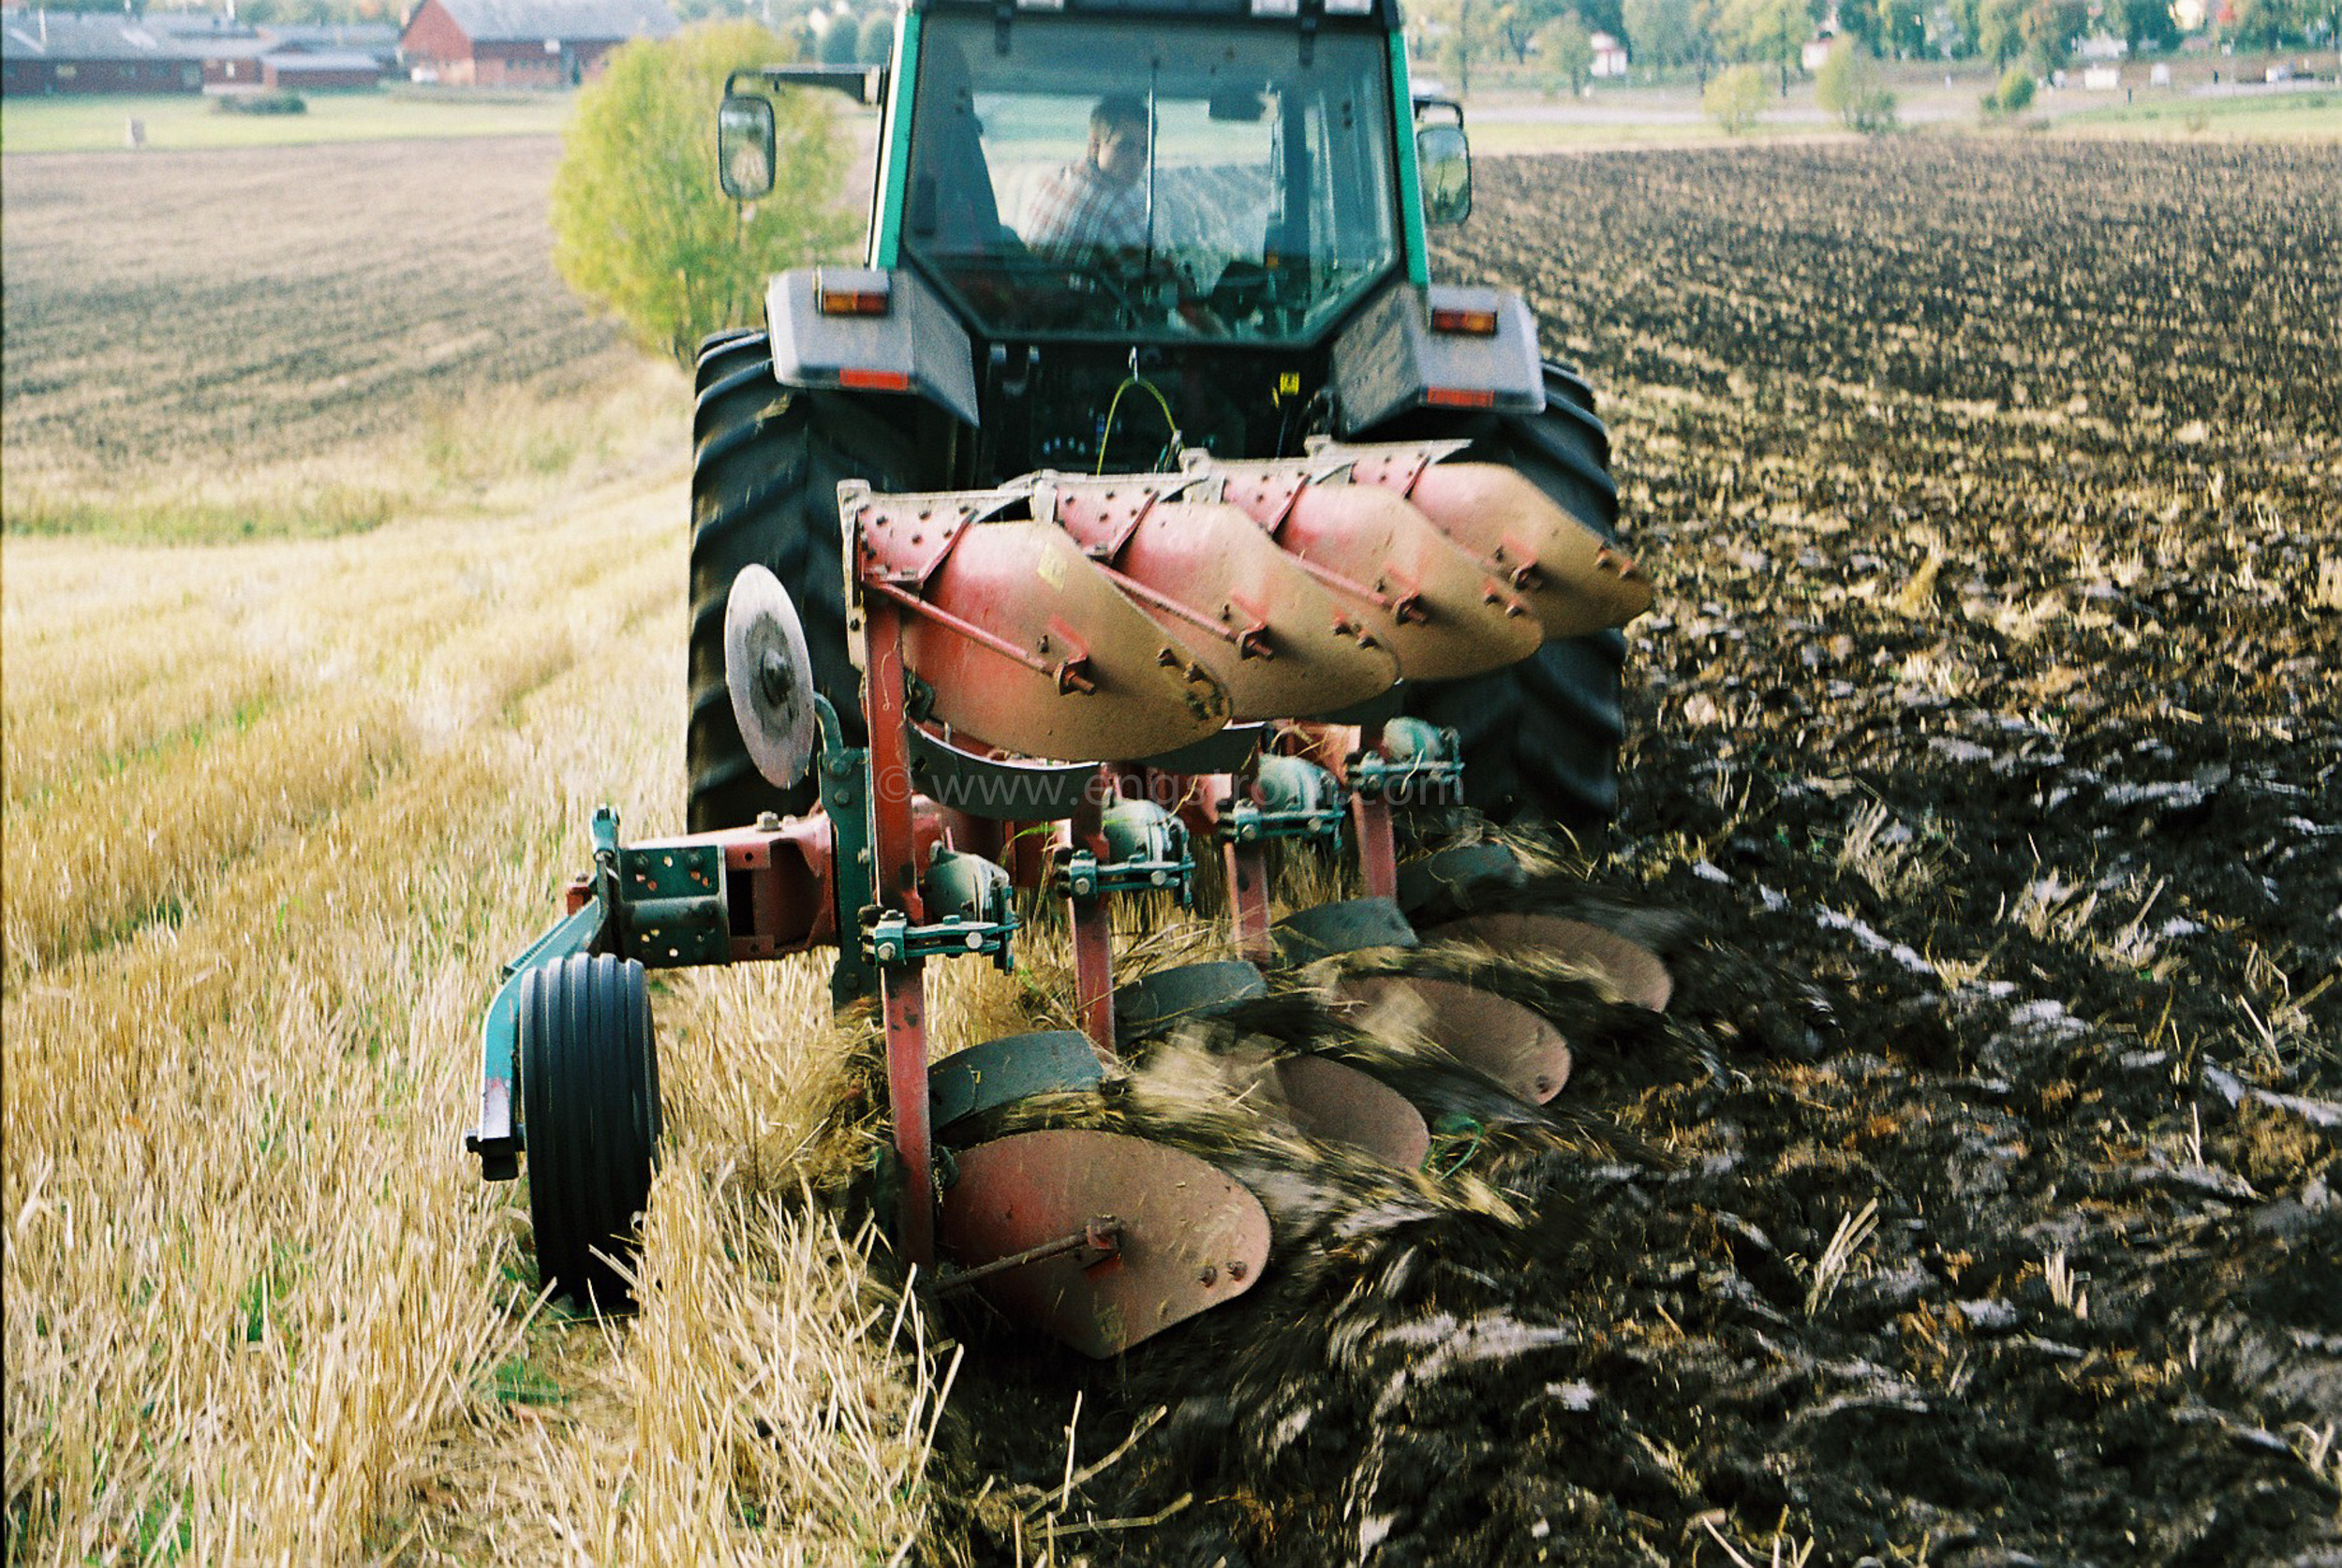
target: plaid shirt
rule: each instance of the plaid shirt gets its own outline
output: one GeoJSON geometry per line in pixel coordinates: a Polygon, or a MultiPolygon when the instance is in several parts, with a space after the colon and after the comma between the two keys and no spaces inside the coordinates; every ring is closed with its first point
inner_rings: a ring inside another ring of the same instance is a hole
{"type": "Polygon", "coordinates": [[[1147,215],[1143,183],[1116,185],[1085,157],[1048,178],[1031,199],[1026,215],[1024,238],[1030,246],[1040,251],[1062,253],[1091,249],[1138,249],[1146,244],[1147,215]]]}

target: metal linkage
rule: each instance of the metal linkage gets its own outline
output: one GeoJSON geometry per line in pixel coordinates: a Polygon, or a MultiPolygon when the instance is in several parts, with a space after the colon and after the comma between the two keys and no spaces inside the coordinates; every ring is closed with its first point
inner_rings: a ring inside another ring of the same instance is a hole
{"type": "Polygon", "coordinates": [[[1121,1221],[1109,1215],[1091,1218],[1080,1230],[969,1268],[954,1270],[944,1275],[936,1287],[937,1294],[948,1296],[974,1287],[991,1278],[1054,1258],[1075,1254],[1078,1267],[1089,1268],[1119,1256],[1121,1250],[1121,1221]]]}
{"type": "Polygon", "coordinates": [[[1217,831],[1224,844],[1250,846],[1279,838],[1318,839],[1338,847],[1346,808],[1340,785],[1327,770],[1297,757],[1262,756],[1253,776],[1257,791],[1243,789],[1244,776],[1238,776],[1238,788],[1218,815],[1217,831]]]}
{"type": "Polygon", "coordinates": [[[900,910],[876,910],[864,929],[861,947],[867,959],[883,968],[901,968],[926,958],[983,954],[993,957],[996,968],[1005,971],[1014,969],[1012,938],[1018,925],[1013,917],[1001,923],[968,922],[954,916],[941,922],[912,925],[900,910]]]}
{"type": "Polygon", "coordinates": [[[1381,746],[1367,746],[1347,760],[1344,770],[1353,791],[1358,794],[1403,806],[1449,806],[1460,804],[1464,766],[1458,732],[1412,717],[1395,717],[1382,727],[1381,746]]]}
{"type": "Polygon", "coordinates": [[[976,856],[942,851],[934,855],[921,888],[926,907],[938,917],[916,925],[900,910],[880,908],[867,913],[860,948],[869,960],[882,968],[903,968],[928,957],[987,955],[1003,973],[1014,969],[1013,938],[1019,925],[1011,903],[1009,880],[1004,870],[976,856]]]}
{"type": "Polygon", "coordinates": [[[1054,891],[1063,896],[1085,902],[1116,894],[1169,893],[1182,908],[1192,906],[1194,867],[1186,828],[1174,814],[1148,801],[1122,801],[1103,812],[1101,828],[1108,851],[1105,859],[1081,844],[1060,851],[1053,880],[1054,891]]]}

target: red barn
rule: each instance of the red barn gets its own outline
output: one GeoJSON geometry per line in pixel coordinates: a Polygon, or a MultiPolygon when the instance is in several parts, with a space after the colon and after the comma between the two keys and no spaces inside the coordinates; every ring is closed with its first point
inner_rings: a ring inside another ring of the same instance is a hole
{"type": "Polygon", "coordinates": [[[665,38],[679,25],[662,0],[422,0],[408,22],[399,42],[416,80],[488,86],[553,87],[573,85],[599,76],[609,51],[636,37],[665,38]]]}
{"type": "Polygon", "coordinates": [[[257,36],[250,37],[187,38],[183,46],[200,54],[206,88],[258,88],[263,84],[262,60],[273,46],[257,36]]]}

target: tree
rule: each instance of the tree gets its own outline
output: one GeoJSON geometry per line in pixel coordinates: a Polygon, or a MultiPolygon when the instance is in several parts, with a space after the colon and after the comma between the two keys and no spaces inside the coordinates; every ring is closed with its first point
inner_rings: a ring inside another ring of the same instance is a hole
{"type": "Polygon", "coordinates": [[[1564,10],[1564,0],[1501,0],[1490,11],[1492,30],[1497,40],[1517,63],[1525,64],[1540,32],[1557,20],[1564,10]]]}
{"type": "Polygon", "coordinates": [[[1841,0],[1836,8],[1842,35],[1857,39],[1875,56],[1909,57],[1920,53],[1926,48],[1927,29],[1931,7],[1927,0],[1841,0]]]}
{"type": "Polygon", "coordinates": [[[1840,37],[1855,38],[1875,54],[1883,52],[1883,19],[1878,0],[1841,0],[1836,8],[1837,32],[1840,37]]]}
{"type": "Polygon", "coordinates": [[[2119,22],[2127,46],[2134,57],[2149,47],[2163,51],[2175,46],[2179,37],[2178,28],[2168,0],[2120,0],[2119,22]]]}
{"type": "Polygon", "coordinates": [[[1723,26],[1735,56],[1742,61],[1772,63],[1778,67],[1781,96],[1786,96],[1790,68],[1799,63],[1804,42],[1811,37],[1815,20],[1804,0],[1729,0],[1723,26]]]}
{"type": "Polygon", "coordinates": [[[849,66],[855,64],[860,34],[860,23],[850,11],[840,8],[820,24],[817,36],[816,60],[822,65],[849,66]]]}
{"type": "Polygon", "coordinates": [[[891,58],[895,29],[895,19],[891,14],[882,11],[873,13],[860,23],[856,44],[855,63],[866,65],[886,64],[891,58]]]}
{"type": "Polygon", "coordinates": [[[617,316],[638,341],[689,367],[704,334],[748,318],[760,303],[769,273],[838,251],[852,237],[854,221],[837,207],[845,155],[825,105],[802,93],[785,95],[777,105],[777,181],[773,193],[745,213],[721,193],[717,177],[715,112],[728,71],[771,63],[787,52],[773,36],[753,22],[696,23],[665,41],[632,41],[612,54],[604,76],[580,93],[550,197],[555,266],[573,291],[617,316]]]}
{"type": "Polygon", "coordinates": [[[1932,7],[1922,0],[1878,0],[1881,42],[1878,52],[1905,59],[1919,57],[1927,52],[1932,7]]]}
{"type": "Polygon", "coordinates": [[[2240,46],[2254,49],[2279,49],[2298,41],[2305,36],[2305,16],[2295,0],[2238,0],[2232,25],[2233,39],[2240,46]]]}
{"type": "Polygon", "coordinates": [[[1739,136],[1753,126],[1762,111],[1768,95],[1765,72],[1755,65],[1739,65],[1721,72],[1706,88],[1702,100],[1704,110],[1728,135],[1739,136]]]}
{"type": "Polygon", "coordinates": [[[2044,70],[2054,70],[2066,65],[2076,40],[2089,29],[2091,22],[2089,0],[2030,0],[2020,14],[2019,29],[2025,46],[2044,70]]]}
{"type": "Polygon", "coordinates": [[[1497,7],[1489,0],[1454,0],[1433,13],[1433,20],[1443,26],[1435,54],[1451,91],[1460,97],[1469,95],[1472,69],[1504,46],[1497,25],[1497,7]]]}
{"type": "Polygon", "coordinates": [[[1574,11],[1549,25],[1537,35],[1537,51],[1549,85],[1564,85],[1573,96],[1583,92],[1595,56],[1591,36],[1574,11]]]}
{"type": "Polygon", "coordinates": [[[1976,38],[1978,50],[1996,65],[2004,67],[2023,51],[2025,41],[2023,27],[2023,13],[2031,0],[1979,0],[1976,16],[1976,38]]]}
{"type": "Polygon", "coordinates": [[[1880,134],[1894,127],[1896,96],[1885,87],[1875,58],[1857,40],[1844,37],[1834,43],[1816,76],[1816,98],[1818,108],[1838,117],[1848,127],[1867,135],[1880,134]]]}
{"type": "Polygon", "coordinates": [[[1697,58],[1696,16],[1693,0],[1623,0],[1623,29],[1636,61],[1653,67],[1675,67],[1693,64],[1697,58]]]}

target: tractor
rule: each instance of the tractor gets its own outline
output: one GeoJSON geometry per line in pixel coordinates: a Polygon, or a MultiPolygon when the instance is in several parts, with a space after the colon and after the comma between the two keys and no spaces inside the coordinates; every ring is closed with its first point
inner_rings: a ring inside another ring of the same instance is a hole
{"type": "Polygon", "coordinates": [[[594,1309],[623,1308],[661,1129],[645,971],[834,951],[833,1000],[869,1007],[883,1035],[893,1248],[925,1280],[1094,1356],[1110,1356],[1245,1294],[1273,1268],[1286,1216],[1220,1135],[1134,1120],[1123,1103],[1133,1064],[1157,1050],[1208,1048],[1224,1100],[1294,1148],[1419,1177],[1438,1134],[1433,1102],[1534,1119],[1568,1079],[1567,1038],[1462,954],[1541,954],[1614,1005],[1665,1009],[1667,968],[1624,932],[1520,904],[1521,862],[1471,822],[1597,822],[1614,810],[1622,628],[1653,595],[1616,540],[1607,435],[1577,374],[1542,359],[1526,303],[1505,289],[1430,283],[1426,226],[1465,217],[1472,191],[1460,106],[1413,95],[1393,0],[912,0],[885,68],[773,67],[734,74],[718,112],[720,181],[743,203],[773,188],[776,91],[835,87],[880,109],[882,128],[867,257],[772,278],[763,329],[718,333],[700,354],[694,410],[687,836],[629,844],[605,807],[562,918],[507,969],[482,1028],[480,1118],[466,1139],[490,1179],[511,1179],[526,1153],[538,1263],[548,1285],[594,1309]],[[930,1041],[925,971],[937,961],[980,955],[1005,969],[1043,908],[1061,909],[1073,982],[1051,1028],[973,1043],[930,1041]],[[1223,954],[1115,982],[1119,929],[1200,901],[1224,927],[1223,954]],[[1280,871],[1352,855],[1358,896],[1306,904],[1280,871]],[[1326,1024],[1262,1043],[1260,1009],[1326,1024]],[[1394,1008],[1410,1019],[1402,1046],[1375,1034],[1394,1008]]]}
{"type": "MultiPolygon", "coordinates": [[[[1300,457],[1313,436],[1356,443],[1460,439],[1465,459],[1514,468],[1595,534],[1609,538],[1617,518],[1607,432],[1578,373],[1540,359],[1534,320],[1517,292],[1431,281],[1427,226],[1461,223],[1472,208],[1469,154],[1460,105],[1412,95],[1397,0],[1200,0],[1001,5],[915,0],[903,13],[890,67],[776,67],[734,86],[828,85],[881,108],[882,130],[865,267],[794,270],[771,281],[765,330],[712,339],[698,362],[692,516],[689,826],[703,832],[807,804],[776,794],[748,762],[725,696],[720,635],[725,598],[740,567],[765,564],[798,598],[821,689],[858,735],[857,688],[848,657],[835,484],[855,479],[892,493],[984,489],[1038,469],[1093,474],[1152,470],[1179,447],[1230,460],[1300,457]],[[1066,236],[1050,229],[1049,200],[1089,156],[1099,105],[1135,106],[1139,168],[1119,194],[1133,221],[1120,234],[1066,236]]],[[[1469,804],[1500,821],[1519,815],[1588,827],[1615,812],[1622,637],[1611,629],[1548,642],[1533,656],[1473,680],[1408,682],[1407,711],[1460,734],[1469,804]]],[[[774,178],[772,106],[754,92],[733,92],[719,110],[719,170],[729,195],[754,201],[774,178]]]]}

